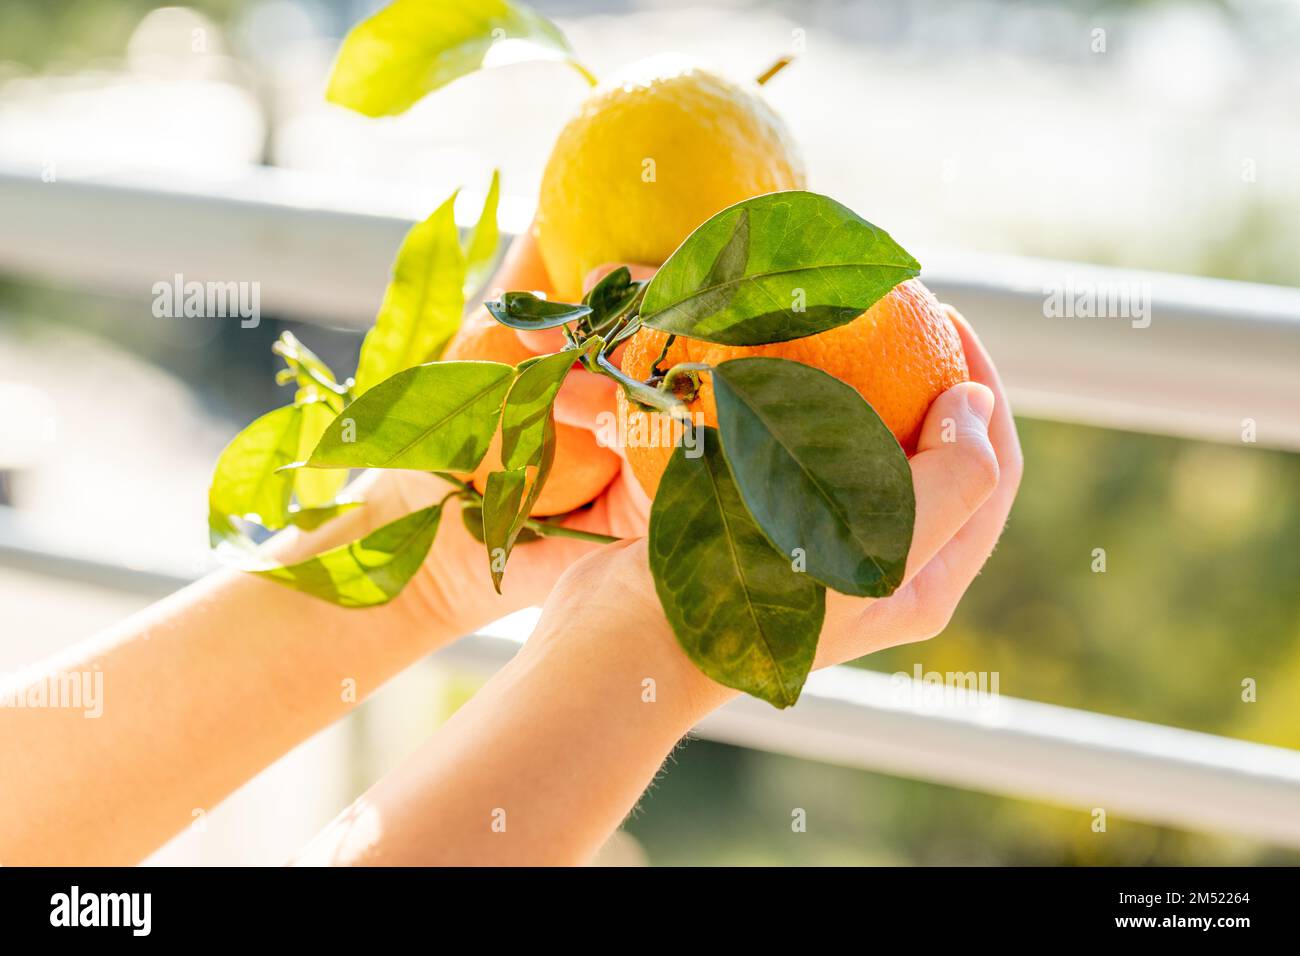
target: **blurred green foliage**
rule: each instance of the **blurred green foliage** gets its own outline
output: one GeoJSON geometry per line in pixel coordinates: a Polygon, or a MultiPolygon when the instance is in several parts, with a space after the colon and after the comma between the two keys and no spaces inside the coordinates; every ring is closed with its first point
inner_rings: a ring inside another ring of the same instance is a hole
{"type": "MultiPolygon", "coordinates": [[[[101,57],[119,57],[133,31],[148,11],[167,5],[150,0],[21,0],[6,0],[0,7],[0,62],[9,61],[33,69],[59,68],[65,65],[81,67],[101,57]]],[[[246,0],[188,0],[183,5],[202,12],[219,21],[225,21],[246,4],[246,0]]]]}

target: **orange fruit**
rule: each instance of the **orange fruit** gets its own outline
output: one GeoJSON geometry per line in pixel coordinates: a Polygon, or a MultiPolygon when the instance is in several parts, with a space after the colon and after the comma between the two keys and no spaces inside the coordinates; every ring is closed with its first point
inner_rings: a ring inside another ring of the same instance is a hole
{"type": "MultiPolygon", "coordinates": [[[[617,453],[598,444],[592,431],[557,422],[555,459],[551,478],[543,488],[530,514],[540,517],[566,513],[587,504],[600,494],[618,473],[621,463],[617,453]]],[[[520,341],[514,331],[496,322],[481,305],[466,318],[443,354],[444,360],[490,360],[516,365],[534,355],[520,341]]],[[[463,477],[481,492],[485,489],[488,473],[501,468],[499,429],[485,457],[472,475],[463,477]]]]}
{"type": "MultiPolygon", "coordinates": [[[[970,377],[958,332],[933,294],[915,279],[900,284],[854,321],[817,335],[764,346],[745,347],[720,345],[678,337],[659,366],[663,372],[680,362],[701,362],[715,366],[730,359],[751,356],[779,357],[814,366],[853,386],[875,410],[909,456],[914,452],[925,415],[934,399],[944,390],[970,377]]],[[[672,444],[629,441],[625,456],[643,488],[652,498],[673,451],[672,444]]],[[[667,339],[667,333],[643,327],[626,345],[621,369],[638,380],[646,380],[667,339]]],[[[629,439],[666,434],[663,416],[632,407],[620,389],[617,394],[619,421],[626,421],[629,439]]],[[[708,373],[700,374],[701,386],[689,406],[692,415],[702,413],[705,425],[717,426],[716,408],[708,373]]]]}

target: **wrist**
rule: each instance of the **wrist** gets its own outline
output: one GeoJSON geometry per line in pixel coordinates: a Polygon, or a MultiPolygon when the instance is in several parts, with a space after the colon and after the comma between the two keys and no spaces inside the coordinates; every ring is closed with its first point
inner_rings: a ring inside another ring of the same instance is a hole
{"type": "MultiPolygon", "coordinates": [[[[331,629],[370,634],[383,633],[386,642],[403,644],[425,654],[461,636],[465,631],[458,629],[458,611],[464,610],[450,599],[456,588],[443,586],[429,570],[431,564],[441,567],[455,557],[439,553],[439,541],[449,537],[446,530],[463,531],[456,501],[446,501],[440,525],[424,567],[387,603],[363,608],[339,608],[313,597],[313,606],[328,614],[331,629]]],[[[315,529],[306,532],[292,528],[278,534],[268,547],[269,552],[283,564],[292,564],[362,539],[384,526],[444,499],[453,486],[433,475],[372,469],[361,474],[347,489],[347,495],[361,504],[315,529]]]]}
{"type": "Polygon", "coordinates": [[[656,705],[651,711],[658,725],[678,738],[737,693],[711,680],[689,659],[677,641],[651,586],[644,539],[607,547],[589,559],[604,562],[602,567],[587,568],[587,560],[578,562],[558,584],[544,606],[542,617],[520,656],[522,663],[542,662],[563,667],[579,662],[585,680],[579,687],[591,687],[594,693],[634,694],[639,703],[656,705]]]}

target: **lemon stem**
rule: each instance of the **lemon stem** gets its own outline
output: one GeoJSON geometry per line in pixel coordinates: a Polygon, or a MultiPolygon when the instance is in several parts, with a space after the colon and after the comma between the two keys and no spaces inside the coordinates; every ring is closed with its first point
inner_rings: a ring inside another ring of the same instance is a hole
{"type": "Polygon", "coordinates": [[[757,77],[756,82],[760,86],[764,85],[793,61],[794,57],[791,55],[784,55],[774,62],[770,67],[757,77]]]}

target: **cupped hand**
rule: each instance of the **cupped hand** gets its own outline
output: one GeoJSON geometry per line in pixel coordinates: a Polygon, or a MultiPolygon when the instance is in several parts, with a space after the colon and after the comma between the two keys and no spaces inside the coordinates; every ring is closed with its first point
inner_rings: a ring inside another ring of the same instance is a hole
{"type": "MultiPolygon", "coordinates": [[[[938,396],[926,417],[916,454],[910,459],[916,500],[916,518],[911,549],[902,586],[886,599],[861,599],[828,591],[826,616],[814,664],[815,669],[842,663],[888,647],[928,639],[943,631],[958,603],[996,546],[1018,489],[1024,465],[1011,409],[996,369],[975,333],[957,312],[947,309],[961,336],[972,378],[938,396]]],[[[561,579],[544,607],[544,621],[582,621],[584,631],[635,621],[639,633],[657,632],[656,640],[673,640],[659,606],[649,568],[645,539],[608,546],[578,561],[561,579]]],[[[693,697],[714,706],[733,693],[706,679],[681,653],[682,680],[694,687],[693,697]]],[[[556,636],[576,628],[560,626],[545,629],[556,636]]]]}

